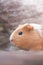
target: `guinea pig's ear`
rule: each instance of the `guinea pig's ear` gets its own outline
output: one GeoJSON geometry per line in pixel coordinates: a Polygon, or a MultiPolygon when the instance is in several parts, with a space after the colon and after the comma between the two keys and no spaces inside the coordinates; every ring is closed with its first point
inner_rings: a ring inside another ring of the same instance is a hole
{"type": "Polygon", "coordinates": [[[25,31],[26,30],[30,30],[29,31],[33,30],[33,26],[32,26],[28,24],[24,26],[25,31]]]}

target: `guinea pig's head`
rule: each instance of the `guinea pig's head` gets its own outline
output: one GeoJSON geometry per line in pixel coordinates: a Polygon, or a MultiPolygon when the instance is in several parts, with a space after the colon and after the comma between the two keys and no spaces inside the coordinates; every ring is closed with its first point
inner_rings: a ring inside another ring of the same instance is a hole
{"type": "Polygon", "coordinates": [[[32,47],[30,46],[34,46],[34,42],[37,43],[35,41],[37,40],[37,42],[40,41],[36,39],[39,39],[39,36],[36,34],[40,34],[34,30],[34,27],[27,23],[28,24],[20,25],[12,32],[12,33],[10,37],[10,41],[12,41],[14,43],[12,44],[18,47],[24,49],[28,49],[32,47]],[[36,38],[35,39],[35,37],[36,37],[36,38]]]}

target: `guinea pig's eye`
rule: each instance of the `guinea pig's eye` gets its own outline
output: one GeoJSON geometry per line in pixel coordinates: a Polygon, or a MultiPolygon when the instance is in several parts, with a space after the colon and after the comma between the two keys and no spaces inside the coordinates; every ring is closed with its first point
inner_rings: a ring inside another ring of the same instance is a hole
{"type": "Polygon", "coordinates": [[[17,34],[22,35],[24,33],[21,31],[17,34]]]}

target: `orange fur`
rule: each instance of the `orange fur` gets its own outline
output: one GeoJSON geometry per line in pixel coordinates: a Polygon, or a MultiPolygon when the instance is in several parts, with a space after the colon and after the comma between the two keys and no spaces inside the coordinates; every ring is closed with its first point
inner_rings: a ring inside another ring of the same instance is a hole
{"type": "Polygon", "coordinates": [[[43,50],[43,37],[42,30],[43,26],[36,24],[26,24],[28,23],[18,26],[16,30],[11,34],[10,39],[11,40],[13,41],[13,44],[20,48],[28,50],[43,50]],[[24,33],[21,35],[18,34],[20,31],[24,33]]]}

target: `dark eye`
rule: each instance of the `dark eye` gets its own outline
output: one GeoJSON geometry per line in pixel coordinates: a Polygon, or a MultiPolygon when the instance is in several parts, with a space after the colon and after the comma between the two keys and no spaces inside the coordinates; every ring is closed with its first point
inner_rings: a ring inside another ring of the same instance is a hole
{"type": "Polygon", "coordinates": [[[17,33],[20,35],[21,35],[24,33],[22,32],[17,33]]]}

